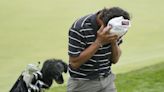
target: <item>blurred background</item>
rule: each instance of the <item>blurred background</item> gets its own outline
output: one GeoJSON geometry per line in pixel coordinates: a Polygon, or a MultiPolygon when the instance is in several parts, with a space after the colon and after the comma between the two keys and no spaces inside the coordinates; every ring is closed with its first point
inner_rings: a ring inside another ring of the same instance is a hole
{"type": "MultiPolygon", "coordinates": [[[[105,7],[109,7],[118,6],[126,10],[131,14],[132,20],[132,26],[124,37],[123,43],[121,46],[123,52],[120,60],[118,64],[112,66],[113,72],[117,74],[116,85],[118,89],[118,92],[162,92],[164,84],[164,80],[162,78],[164,75],[164,24],[164,11],[163,0],[99,0],[0,0],[0,92],[8,92],[18,77],[25,68],[27,64],[32,63],[37,64],[38,61],[44,62],[46,59],[53,58],[62,59],[68,64],[68,56],[67,52],[68,48],[68,31],[73,22],[78,18],[91,13],[94,13],[101,9],[105,7]]],[[[61,85],[54,84],[52,88],[47,92],[65,92],[66,88],[66,83],[68,78],[68,74],[63,75],[65,79],[65,83],[61,85]]]]}

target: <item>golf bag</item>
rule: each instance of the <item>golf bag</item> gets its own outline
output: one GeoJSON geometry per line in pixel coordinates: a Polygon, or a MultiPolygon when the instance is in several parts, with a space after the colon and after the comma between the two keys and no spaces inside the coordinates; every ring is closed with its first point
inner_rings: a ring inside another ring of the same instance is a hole
{"type": "Polygon", "coordinates": [[[50,59],[45,61],[42,68],[40,70],[39,67],[33,64],[28,64],[28,65],[25,71],[23,71],[11,89],[10,92],[42,92],[46,89],[50,88],[53,82],[54,79],[58,84],[62,84],[64,81],[62,74],[64,71],[66,74],[67,70],[67,64],[65,63],[61,60],[54,59],[50,59]]]}

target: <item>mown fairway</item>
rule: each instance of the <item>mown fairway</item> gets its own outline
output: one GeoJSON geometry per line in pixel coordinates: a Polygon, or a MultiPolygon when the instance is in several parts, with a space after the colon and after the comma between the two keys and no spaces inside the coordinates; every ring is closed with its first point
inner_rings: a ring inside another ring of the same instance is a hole
{"type": "MultiPolygon", "coordinates": [[[[123,73],[142,68],[146,66],[153,65],[160,62],[163,62],[164,58],[164,22],[163,24],[164,16],[164,11],[163,0],[132,0],[94,0],[0,0],[0,88],[0,92],[7,92],[11,87],[23,69],[25,69],[26,65],[30,63],[36,63],[39,61],[43,62],[45,60],[49,58],[57,58],[62,59],[68,62],[67,49],[67,34],[69,28],[76,19],[80,17],[89,13],[93,13],[100,9],[104,7],[118,6],[123,8],[127,10],[131,13],[132,17],[132,26],[129,31],[124,38],[124,42],[121,46],[122,50],[122,56],[118,64],[114,65],[113,70],[116,73],[123,73]]],[[[66,81],[69,75],[65,75],[65,79],[66,81]]],[[[59,90],[63,88],[61,87],[59,90]]]]}
{"type": "Polygon", "coordinates": [[[120,74],[117,75],[116,83],[118,90],[118,92],[163,92],[164,88],[163,89],[164,83],[163,77],[164,75],[164,63],[159,63],[159,64],[148,67],[147,67],[137,70],[126,73],[120,74]]]}
{"type": "MultiPolygon", "coordinates": [[[[115,81],[116,83],[116,85],[118,92],[163,92],[164,88],[163,89],[164,82],[163,78],[164,74],[164,63],[159,63],[161,64],[158,64],[151,66],[139,69],[140,70],[137,70],[125,73],[115,75],[117,76],[115,77],[117,77],[115,81]]],[[[54,87],[47,92],[66,92],[66,86],[62,86],[58,87],[54,87]]]]}

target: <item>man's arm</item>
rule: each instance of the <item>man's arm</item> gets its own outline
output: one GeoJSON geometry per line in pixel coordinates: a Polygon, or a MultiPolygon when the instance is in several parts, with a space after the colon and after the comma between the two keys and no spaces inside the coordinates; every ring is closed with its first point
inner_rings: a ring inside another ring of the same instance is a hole
{"type": "Polygon", "coordinates": [[[115,64],[117,63],[121,55],[121,50],[117,43],[117,41],[115,41],[111,43],[112,53],[112,63],[115,64]]]}
{"type": "Polygon", "coordinates": [[[82,52],[81,53],[78,57],[71,57],[70,55],[69,60],[70,64],[72,67],[72,68],[76,69],[80,67],[83,63],[87,62],[96,52],[100,46],[100,42],[99,44],[98,41],[95,41],[95,42],[82,52]]]}
{"type": "Polygon", "coordinates": [[[97,51],[102,44],[101,41],[103,41],[103,38],[102,38],[105,34],[105,30],[103,33],[104,27],[105,26],[101,26],[99,30],[97,31],[97,35],[98,35],[94,43],[93,42],[90,46],[80,53],[80,55],[76,57],[74,56],[69,56],[69,60],[70,64],[72,67],[72,68],[77,69],[78,68],[83,64],[89,60],[97,51]]]}
{"type": "Polygon", "coordinates": [[[113,35],[109,35],[108,29],[109,30],[112,28],[110,27],[106,27],[104,28],[103,24],[101,27],[97,32],[97,37],[95,41],[95,42],[83,51],[81,52],[79,56],[75,57],[76,56],[70,56],[69,59],[70,64],[72,67],[72,68],[76,69],[80,67],[80,66],[86,62],[96,53],[100,46],[101,46],[105,44],[109,43],[115,39],[117,38],[113,35]]]}

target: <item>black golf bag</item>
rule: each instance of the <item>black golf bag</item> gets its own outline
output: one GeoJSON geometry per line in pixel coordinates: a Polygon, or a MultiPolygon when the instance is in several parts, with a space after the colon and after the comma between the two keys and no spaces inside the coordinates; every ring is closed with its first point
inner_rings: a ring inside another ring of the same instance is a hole
{"type": "Polygon", "coordinates": [[[40,69],[39,70],[38,66],[31,64],[28,65],[25,71],[23,71],[11,89],[10,92],[42,92],[46,89],[49,89],[51,86],[53,82],[54,79],[58,84],[62,84],[64,81],[62,74],[64,71],[66,74],[67,70],[67,64],[62,61],[63,60],[50,59],[45,61],[42,68],[40,69]]]}

